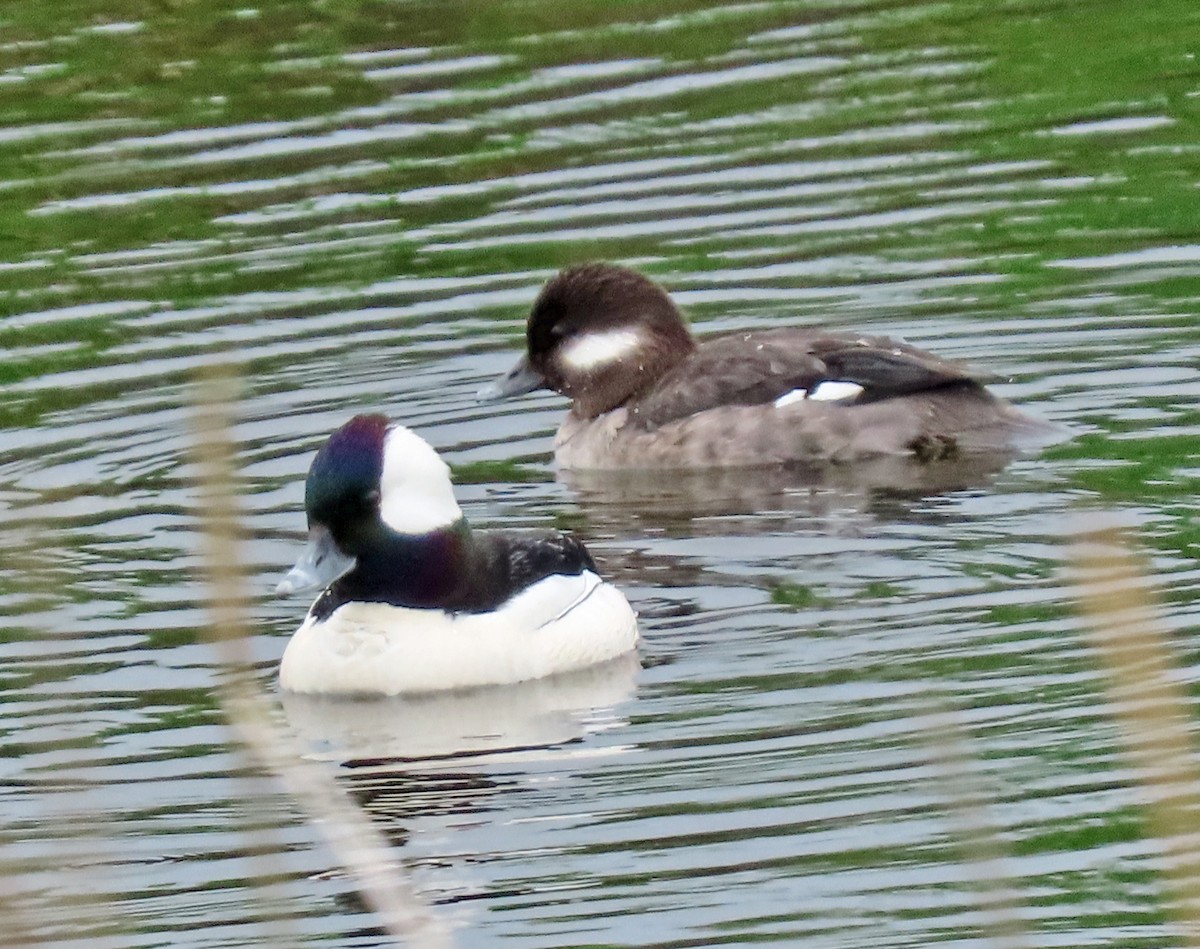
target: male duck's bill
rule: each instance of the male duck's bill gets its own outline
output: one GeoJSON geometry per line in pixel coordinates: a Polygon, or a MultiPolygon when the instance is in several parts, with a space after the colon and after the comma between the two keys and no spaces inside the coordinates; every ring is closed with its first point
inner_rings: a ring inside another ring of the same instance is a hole
{"type": "Polygon", "coordinates": [[[453,497],[448,468],[422,438],[378,415],[359,415],[333,433],[314,459],[307,478],[305,501],[310,530],[309,546],[277,589],[284,594],[328,583],[287,645],[281,664],[280,681],[284,689],[309,693],[384,695],[506,684],[578,669],[630,652],[638,641],[635,615],[620,591],[600,579],[591,556],[577,539],[557,533],[473,532],[453,497]]]}
{"type": "Polygon", "coordinates": [[[571,398],[571,410],[556,435],[556,458],[563,468],[603,469],[743,467],[786,462],[846,462],[885,455],[909,455],[925,462],[965,453],[994,452],[1040,444],[1061,436],[1056,429],[1019,411],[983,387],[990,377],[894,339],[804,328],[742,332],[696,342],[668,293],[644,275],[622,267],[595,262],[565,269],[545,285],[529,313],[525,353],[511,371],[480,392],[480,398],[507,398],[545,387],[571,398]]]}
{"type": "Polygon", "coordinates": [[[355,559],[342,553],[327,528],[319,524],[311,526],[307,545],[295,564],[276,587],[276,595],[281,596],[321,589],[355,566],[355,559]]]}

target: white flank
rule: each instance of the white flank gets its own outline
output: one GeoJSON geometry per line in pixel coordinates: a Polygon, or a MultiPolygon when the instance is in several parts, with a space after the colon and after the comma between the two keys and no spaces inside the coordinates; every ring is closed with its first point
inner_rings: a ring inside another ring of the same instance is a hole
{"type": "Polygon", "coordinates": [[[577,576],[548,576],[491,612],[450,614],[440,610],[421,610],[374,603],[346,603],[320,624],[308,618],[288,643],[280,667],[280,684],[286,690],[307,693],[381,695],[430,692],[515,683],[580,669],[613,659],[635,649],[638,638],[636,615],[620,591],[589,571],[577,576]]]}
{"type": "Polygon", "coordinates": [[[451,525],[463,516],[454,497],[449,468],[425,440],[403,426],[396,426],[389,429],[384,442],[384,461],[380,484],[380,515],[385,524],[402,534],[422,534],[451,525]]]}
{"type": "Polygon", "coordinates": [[[565,366],[576,372],[586,372],[624,360],[641,347],[642,339],[640,331],[634,328],[624,328],[585,333],[567,343],[562,352],[561,359],[565,366]]]}
{"type": "Polygon", "coordinates": [[[863,387],[853,382],[839,381],[826,381],[821,383],[809,394],[808,399],[820,401],[839,401],[848,400],[856,397],[863,392],[863,387]]]}
{"type": "Polygon", "coordinates": [[[803,401],[808,395],[807,390],[802,388],[797,388],[786,393],[778,397],[773,403],[775,408],[781,408],[799,401],[803,401]]]}

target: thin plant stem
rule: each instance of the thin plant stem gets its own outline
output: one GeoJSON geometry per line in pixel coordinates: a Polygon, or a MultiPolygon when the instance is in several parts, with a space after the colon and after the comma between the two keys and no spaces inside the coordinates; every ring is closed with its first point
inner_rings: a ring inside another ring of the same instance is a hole
{"type": "Polygon", "coordinates": [[[210,370],[200,382],[195,447],[204,524],[211,636],[223,666],[220,696],[230,722],[242,745],[258,763],[282,782],[309,817],[386,931],[398,942],[421,949],[442,949],[451,945],[449,934],[414,888],[407,871],[382,836],[326,770],[305,759],[293,737],[277,724],[273,704],[258,684],[251,664],[246,582],[239,555],[238,528],[240,522],[235,489],[235,459],[227,394],[237,381],[227,369],[210,370]]]}
{"type": "Polygon", "coordinates": [[[1195,845],[1197,821],[1200,817],[1200,773],[1197,769],[1192,740],[1192,705],[1176,678],[1169,634],[1163,625],[1149,589],[1145,565],[1136,557],[1126,536],[1115,528],[1091,533],[1077,546],[1074,559],[1079,569],[1078,596],[1094,649],[1106,671],[1111,706],[1124,741],[1124,752],[1134,766],[1133,773],[1144,794],[1148,824],[1167,857],[1162,870],[1174,894],[1171,908],[1187,946],[1200,949],[1200,862],[1195,845]]]}
{"type": "Polygon", "coordinates": [[[963,857],[972,871],[983,913],[982,931],[992,944],[1003,949],[1025,949],[1033,945],[1021,915],[1021,901],[1006,867],[1008,855],[990,806],[994,798],[973,766],[969,738],[959,714],[943,707],[933,711],[927,733],[929,746],[934,763],[940,773],[954,833],[963,857]]]}

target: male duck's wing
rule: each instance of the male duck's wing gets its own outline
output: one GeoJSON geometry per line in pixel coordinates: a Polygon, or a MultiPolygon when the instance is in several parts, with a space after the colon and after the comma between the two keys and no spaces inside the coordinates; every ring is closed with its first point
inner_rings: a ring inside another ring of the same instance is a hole
{"type": "Polygon", "coordinates": [[[482,570],[501,582],[510,596],[526,589],[545,577],[557,574],[577,575],[585,571],[597,572],[595,563],[583,544],[572,536],[549,531],[512,532],[505,531],[487,531],[476,535],[478,548],[485,558],[482,570]]]}
{"type": "Polygon", "coordinates": [[[889,338],[830,333],[813,330],[781,329],[730,334],[702,342],[694,353],[667,374],[653,390],[631,405],[635,424],[649,429],[723,405],[764,405],[797,390],[812,392],[823,382],[850,382],[862,387],[866,400],[957,383],[984,381],[983,377],[967,367],[889,338]]]}

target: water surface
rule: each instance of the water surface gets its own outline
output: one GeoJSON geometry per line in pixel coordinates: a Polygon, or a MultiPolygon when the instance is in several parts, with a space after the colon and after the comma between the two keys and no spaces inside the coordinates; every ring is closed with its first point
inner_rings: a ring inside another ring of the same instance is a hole
{"type": "Polygon", "coordinates": [[[1197,356],[1197,11],[1184,2],[839,3],[329,4],[110,4],[102,15],[71,5],[13,3],[0,11],[0,345],[0,490],[5,550],[0,596],[5,755],[0,849],[11,944],[147,946],[380,945],[386,942],[305,814],[239,751],[215,695],[221,666],[206,641],[192,399],[197,371],[215,363],[237,367],[236,422],[257,666],[264,689],[305,605],[269,595],[301,545],[303,473],[325,434],[359,409],[381,410],[422,432],[455,467],[463,509],[476,526],[566,526],[581,534],[642,614],[642,662],[496,692],[355,707],[279,700],[280,713],[386,834],[460,946],[993,945],[1181,946],[1160,856],[1066,569],[1074,539],[1101,522],[1127,525],[1147,555],[1184,686],[1195,680],[1197,356]],[[1071,441],[1014,462],[938,471],[895,488],[889,472],[812,480],[769,474],[642,483],[557,476],[549,449],[564,403],[550,394],[500,406],[477,404],[473,393],[517,356],[523,315],[542,281],[563,264],[595,257],[637,265],[668,285],[701,331],[815,323],[887,333],[1002,373],[998,392],[1071,429],[1071,441]]]}

